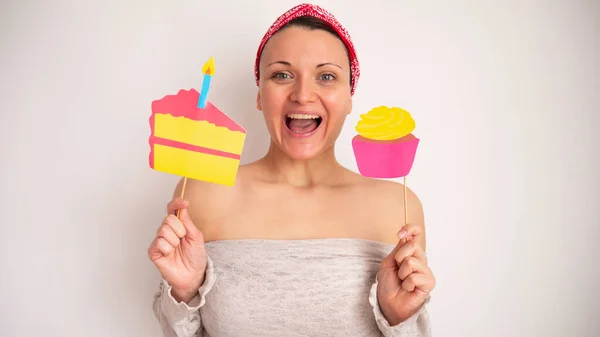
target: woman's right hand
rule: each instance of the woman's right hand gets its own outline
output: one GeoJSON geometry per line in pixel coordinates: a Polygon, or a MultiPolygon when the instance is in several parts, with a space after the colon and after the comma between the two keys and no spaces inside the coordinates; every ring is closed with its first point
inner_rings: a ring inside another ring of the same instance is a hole
{"type": "Polygon", "coordinates": [[[179,198],[175,198],[167,206],[168,215],[164,219],[158,230],[155,238],[148,249],[148,256],[156,266],[162,276],[172,287],[172,296],[178,301],[188,303],[197,293],[204,280],[207,263],[203,234],[194,224],[189,216],[188,209],[189,201],[179,198]],[[180,210],[179,220],[176,215],[177,210],[180,210]]]}

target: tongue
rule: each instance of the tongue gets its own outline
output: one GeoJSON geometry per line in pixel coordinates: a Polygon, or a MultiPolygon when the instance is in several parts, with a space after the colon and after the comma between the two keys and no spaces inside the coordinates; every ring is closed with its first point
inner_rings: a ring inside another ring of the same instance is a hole
{"type": "Polygon", "coordinates": [[[288,124],[288,128],[292,131],[298,133],[309,133],[313,131],[318,127],[316,119],[294,119],[292,118],[288,124]]]}

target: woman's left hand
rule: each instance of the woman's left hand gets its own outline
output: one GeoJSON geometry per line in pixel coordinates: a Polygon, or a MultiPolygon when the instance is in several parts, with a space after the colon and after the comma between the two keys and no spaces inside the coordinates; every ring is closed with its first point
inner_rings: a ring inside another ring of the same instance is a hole
{"type": "Polygon", "coordinates": [[[378,277],[378,283],[377,294],[381,310],[391,326],[396,325],[408,319],[420,309],[435,286],[435,278],[427,263],[424,252],[418,240],[423,230],[418,226],[405,225],[398,234],[400,241],[391,253],[381,261],[378,277]]]}

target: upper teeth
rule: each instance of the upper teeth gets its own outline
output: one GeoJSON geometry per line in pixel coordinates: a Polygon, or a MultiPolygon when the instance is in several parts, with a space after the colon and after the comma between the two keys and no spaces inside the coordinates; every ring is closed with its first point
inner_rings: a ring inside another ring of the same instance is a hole
{"type": "Polygon", "coordinates": [[[287,117],[295,119],[315,119],[320,118],[320,117],[316,115],[300,114],[288,114],[287,117]]]}

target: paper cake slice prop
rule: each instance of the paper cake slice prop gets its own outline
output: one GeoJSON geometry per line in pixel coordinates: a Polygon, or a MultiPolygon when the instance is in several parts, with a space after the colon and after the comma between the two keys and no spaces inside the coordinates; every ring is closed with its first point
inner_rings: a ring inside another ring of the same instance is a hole
{"type": "Polygon", "coordinates": [[[362,114],[361,118],[356,127],[358,134],[352,140],[353,149],[360,174],[367,177],[378,178],[393,178],[406,177],[412,169],[419,141],[412,133],[415,128],[415,122],[409,113],[401,108],[381,106],[373,109],[366,114],[362,114]]]}
{"type": "Polygon", "coordinates": [[[150,148],[149,163],[152,169],[188,178],[230,186],[234,185],[246,136],[246,130],[207,100],[208,91],[211,77],[214,73],[214,62],[212,57],[205,65],[203,70],[205,74],[201,94],[194,89],[186,90],[180,90],[176,95],[168,95],[159,100],[153,101],[151,106],[152,112],[150,120],[151,135],[149,139],[150,148]]]}

